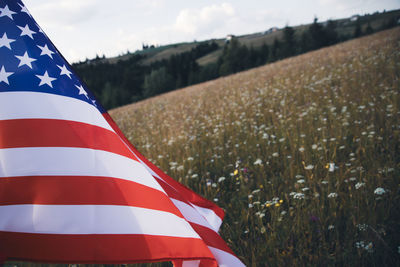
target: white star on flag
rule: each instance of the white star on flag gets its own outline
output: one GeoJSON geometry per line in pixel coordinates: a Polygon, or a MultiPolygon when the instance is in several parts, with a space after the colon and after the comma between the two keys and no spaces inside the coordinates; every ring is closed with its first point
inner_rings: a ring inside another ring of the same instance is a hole
{"type": "Polygon", "coordinates": [[[19,67],[25,65],[26,65],[32,69],[32,64],[30,64],[34,61],[36,61],[36,59],[32,58],[30,58],[27,52],[27,50],[23,56],[16,56],[20,61],[19,65],[17,66],[19,67]]]}
{"type": "Polygon", "coordinates": [[[69,77],[71,79],[72,79],[71,76],[72,73],[67,69],[65,65],[61,66],[57,65],[58,69],[59,67],[61,71],[60,75],[65,75],[69,77]]]}
{"type": "Polygon", "coordinates": [[[41,81],[40,80],[39,86],[41,86],[45,84],[46,84],[52,88],[53,88],[52,84],[51,82],[57,79],[49,76],[47,71],[45,71],[44,75],[36,75],[41,81]]]}
{"type": "Polygon", "coordinates": [[[86,98],[90,99],[89,98],[87,92],[85,91],[82,85],[75,85],[79,90],[79,95],[83,95],[82,94],[86,96],[86,98]]]}
{"type": "Polygon", "coordinates": [[[43,47],[38,45],[38,47],[42,50],[40,55],[42,56],[43,55],[47,55],[51,58],[53,59],[52,54],[54,54],[54,52],[49,49],[46,43],[43,47]]]}
{"type": "Polygon", "coordinates": [[[7,5],[3,8],[0,8],[0,13],[1,11],[0,17],[7,16],[12,19],[13,19],[12,16],[13,14],[17,14],[16,12],[10,11],[7,5]]]}
{"type": "Polygon", "coordinates": [[[0,48],[4,46],[10,49],[11,51],[11,48],[10,43],[15,41],[14,39],[10,39],[8,38],[6,32],[5,34],[4,32],[3,37],[0,38],[0,48]]]}
{"type": "Polygon", "coordinates": [[[0,83],[3,82],[4,82],[9,85],[8,77],[14,73],[12,72],[6,72],[4,67],[3,65],[0,71],[0,83]]]}
{"type": "Polygon", "coordinates": [[[21,10],[19,11],[24,12],[30,16],[31,16],[30,12],[28,10],[25,6],[18,3],[18,4],[21,8],[21,10]]]}
{"type": "Polygon", "coordinates": [[[22,31],[20,36],[22,36],[26,35],[30,37],[32,40],[33,38],[33,34],[36,34],[36,32],[31,30],[28,25],[27,23],[25,26],[26,27],[18,26],[18,28],[22,31]]]}

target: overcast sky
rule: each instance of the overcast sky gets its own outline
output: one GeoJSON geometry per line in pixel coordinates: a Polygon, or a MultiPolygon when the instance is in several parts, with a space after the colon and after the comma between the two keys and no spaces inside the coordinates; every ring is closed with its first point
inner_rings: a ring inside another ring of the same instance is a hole
{"type": "Polygon", "coordinates": [[[236,0],[232,1],[204,0],[107,0],[22,0],[33,16],[52,41],[70,63],[104,54],[108,57],[115,56],[124,53],[128,50],[132,52],[142,47],[142,43],[160,45],[224,37],[228,34],[238,35],[263,31],[273,26],[283,27],[287,24],[291,26],[310,23],[316,15],[320,21],[348,17],[355,14],[372,13],[376,11],[400,9],[400,0],[270,0],[236,0]]]}

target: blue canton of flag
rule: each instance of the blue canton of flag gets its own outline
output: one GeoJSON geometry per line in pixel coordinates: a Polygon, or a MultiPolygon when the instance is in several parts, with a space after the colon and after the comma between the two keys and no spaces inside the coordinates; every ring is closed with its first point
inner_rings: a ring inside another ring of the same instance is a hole
{"type": "Polygon", "coordinates": [[[1,24],[0,33],[0,91],[33,91],[54,94],[76,98],[87,102],[95,106],[102,113],[104,112],[103,108],[95,101],[93,95],[87,90],[78,77],[73,74],[69,65],[34,20],[24,5],[18,1],[1,1],[0,6],[0,20],[1,24]]]}

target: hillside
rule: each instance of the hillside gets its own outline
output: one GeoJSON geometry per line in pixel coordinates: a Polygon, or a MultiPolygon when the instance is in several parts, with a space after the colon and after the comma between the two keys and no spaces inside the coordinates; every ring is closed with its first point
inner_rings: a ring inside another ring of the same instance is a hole
{"type": "Polygon", "coordinates": [[[75,70],[92,91],[104,108],[109,109],[138,101],[170,91],[249,69],[328,46],[336,44],[344,41],[394,27],[400,23],[400,10],[393,11],[324,22],[319,22],[316,18],[312,24],[291,27],[287,26],[282,29],[272,28],[264,32],[233,37],[229,40],[217,39],[199,42],[174,44],[165,46],[143,45],[143,49],[134,53],[128,53],[119,57],[108,59],[99,57],[72,65],[75,70]]]}
{"type": "Polygon", "coordinates": [[[257,68],[178,90],[109,111],[111,115],[131,142],[147,157],[171,176],[224,208],[227,214],[221,229],[221,234],[236,254],[249,266],[400,266],[400,260],[400,125],[400,27],[273,63],[257,68]]]}
{"type": "MultiPolygon", "coordinates": [[[[189,43],[184,43],[161,46],[153,49],[148,49],[137,52],[148,56],[144,62],[144,64],[149,64],[158,60],[167,59],[173,55],[188,51],[195,46],[198,42],[193,42],[189,43]]],[[[263,32],[247,34],[241,36],[237,36],[239,42],[249,47],[259,47],[264,44],[272,45],[275,38],[282,38],[282,29],[277,29],[271,32],[267,29],[263,32]]],[[[373,29],[378,29],[384,27],[382,26],[393,18],[400,19],[400,10],[396,10],[383,13],[377,13],[361,16],[359,21],[361,28],[365,31],[369,23],[373,29]]],[[[334,20],[337,24],[339,34],[346,38],[346,36],[352,36],[357,25],[357,21],[353,20],[350,18],[344,18],[342,19],[334,20]]],[[[218,52],[214,52],[213,55],[206,55],[207,59],[200,58],[197,62],[201,65],[205,65],[210,63],[214,63],[218,60],[218,55],[222,52],[222,48],[225,42],[225,38],[219,38],[211,40],[205,40],[206,42],[215,41],[221,46],[218,52]]],[[[125,60],[129,58],[129,54],[123,56],[106,59],[108,61],[115,63],[119,60],[125,60]]],[[[293,26],[294,30],[301,32],[307,27],[312,24],[305,25],[293,26]]],[[[324,24],[328,22],[321,22],[324,24]]]]}

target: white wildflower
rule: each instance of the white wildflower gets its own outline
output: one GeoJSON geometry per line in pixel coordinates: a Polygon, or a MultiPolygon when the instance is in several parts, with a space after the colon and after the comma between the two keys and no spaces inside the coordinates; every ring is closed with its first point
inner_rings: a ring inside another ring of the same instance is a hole
{"type": "Polygon", "coordinates": [[[357,182],[359,183],[355,184],[355,187],[358,191],[358,189],[365,186],[365,183],[361,182],[357,182]]]}
{"type": "Polygon", "coordinates": [[[312,170],[314,167],[314,165],[310,164],[304,167],[306,168],[304,169],[308,170],[312,170]]]}
{"type": "Polygon", "coordinates": [[[328,193],[328,198],[335,198],[339,195],[337,193],[333,192],[329,194],[328,193]]]}
{"type": "Polygon", "coordinates": [[[223,182],[226,178],[225,177],[221,177],[219,178],[218,179],[218,183],[219,183],[223,182]]]}
{"type": "Polygon", "coordinates": [[[294,199],[304,199],[305,197],[306,196],[302,193],[295,193],[293,196],[294,199]]]}
{"type": "Polygon", "coordinates": [[[262,165],[262,160],[258,158],[253,164],[256,165],[262,165]]]}
{"type": "Polygon", "coordinates": [[[385,189],[380,187],[379,187],[374,190],[374,194],[378,195],[382,195],[386,193],[385,189]]]}
{"type": "Polygon", "coordinates": [[[305,180],[303,179],[301,179],[296,182],[300,184],[301,184],[305,182],[305,180]]]}

